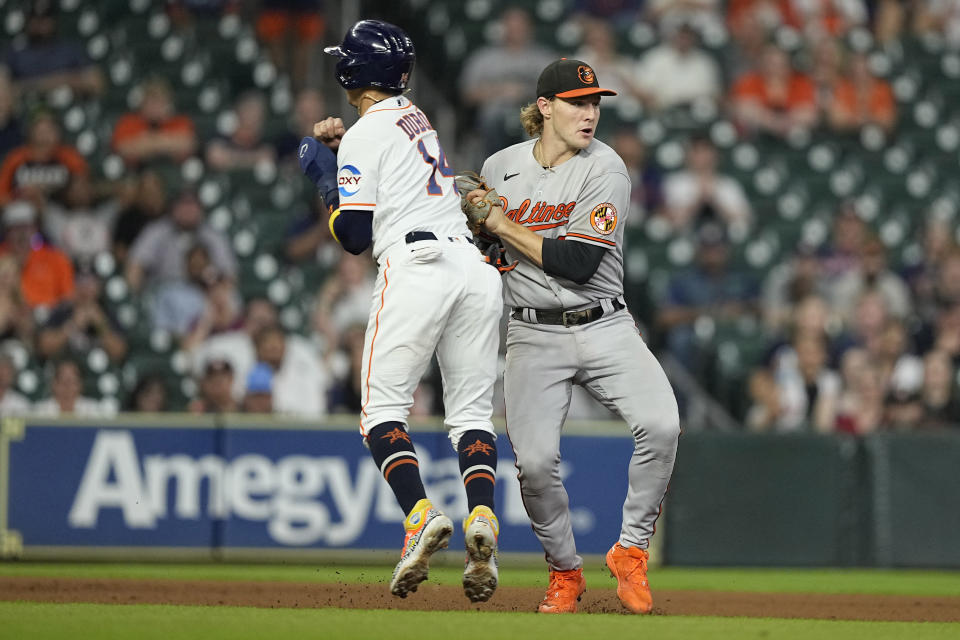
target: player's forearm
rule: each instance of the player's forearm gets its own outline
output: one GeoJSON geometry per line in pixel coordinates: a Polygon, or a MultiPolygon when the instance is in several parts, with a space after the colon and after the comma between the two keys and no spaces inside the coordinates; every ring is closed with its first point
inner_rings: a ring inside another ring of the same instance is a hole
{"type": "Polygon", "coordinates": [[[539,235],[523,226],[508,219],[504,216],[501,208],[495,207],[486,223],[487,230],[498,236],[513,249],[524,255],[539,267],[543,267],[543,238],[539,235]]]}

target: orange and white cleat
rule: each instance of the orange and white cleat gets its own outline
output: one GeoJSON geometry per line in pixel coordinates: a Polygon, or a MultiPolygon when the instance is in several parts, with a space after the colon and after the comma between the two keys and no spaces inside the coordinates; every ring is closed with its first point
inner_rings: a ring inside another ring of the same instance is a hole
{"type": "Polygon", "coordinates": [[[496,516],[489,507],[477,505],[464,521],[466,560],[462,581],[465,594],[471,602],[486,602],[491,598],[498,584],[497,547],[499,525],[496,516]]]}
{"type": "Polygon", "coordinates": [[[411,592],[415,592],[419,584],[427,579],[430,556],[440,549],[447,547],[453,531],[452,520],[435,508],[428,499],[420,499],[404,521],[404,527],[406,531],[401,559],[394,571],[390,586],[391,594],[404,598],[411,592]]]}
{"type": "Polygon", "coordinates": [[[586,583],[581,569],[561,571],[550,571],[550,579],[546,594],[538,609],[539,613],[574,613],[577,609],[577,603],[586,589],[586,583]]]}
{"type": "Polygon", "coordinates": [[[646,550],[635,547],[624,547],[618,542],[606,553],[606,563],[611,575],[618,580],[617,595],[623,605],[633,613],[642,614],[649,613],[653,607],[653,601],[647,577],[647,568],[648,554],[646,550]]]}

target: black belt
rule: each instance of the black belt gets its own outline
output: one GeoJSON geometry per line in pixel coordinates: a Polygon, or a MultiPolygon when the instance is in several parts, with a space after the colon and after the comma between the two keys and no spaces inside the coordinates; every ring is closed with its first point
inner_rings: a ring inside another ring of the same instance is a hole
{"type": "Polygon", "coordinates": [[[433,240],[438,240],[437,236],[433,233],[428,231],[411,231],[406,234],[405,238],[405,242],[409,244],[420,241],[433,240]]]}
{"type": "MultiPolygon", "coordinates": [[[[530,309],[533,321],[540,324],[571,326],[587,324],[600,318],[605,314],[602,304],[598,306],[586,309],[574,311],[567,311],[560,309],[530,309]]],[[[528,321],[524,317],[525,308],[514,307],[511,314],[512,318],[523,321],[528,321]]],[[[611,300],[614,311],[622,310],[626,306],[615,298],[611,300]]]]}
{"type": "MultiPolygon", "coordinates": [[[[410,231],[405,236],[405,243],[410,244],[421,241],[435,241],[439,239],[433,232],[425,231],[410,231]]],[[[447,237],[447,240],[454,242],[463,242],[464,237],[468,241],[472,241],[471,237],[467,235],[468,236],[453,236],[447,237]]]]}

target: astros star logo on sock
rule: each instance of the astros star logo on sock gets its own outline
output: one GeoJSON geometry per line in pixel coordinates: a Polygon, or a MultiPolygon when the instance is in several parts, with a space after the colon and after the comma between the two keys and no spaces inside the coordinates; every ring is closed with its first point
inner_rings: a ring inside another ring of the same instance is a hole
{"type": "Polygon", "coordinates": [[[473,455],[477,453],[482,453],[489,456],[494,447],[490,445],[477,439],[474,443],[466,447],[464,450],[467,455],[473,455]]]}
{"type": "Polygon", "coordinates": [[[391,431],[380,437],[382,439],[390,438],[389,443],[392,444],[399,440],[403,440],[407,442],[411,442],[409,435],[404,431],[398,427],[396,427],[391,431]]]}

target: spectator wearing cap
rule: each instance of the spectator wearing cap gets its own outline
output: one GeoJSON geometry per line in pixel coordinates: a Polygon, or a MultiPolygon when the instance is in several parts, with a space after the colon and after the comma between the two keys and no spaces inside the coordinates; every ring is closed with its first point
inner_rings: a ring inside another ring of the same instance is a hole
{"type": "Polygon", "coordinates": [[[708,101],[717,102],[722,96],[722,78],[719,67],[712,57],[698,47],[698,32],[688,22],[666,27],[665,41],[644,53],[640,60],[637,75],[646,99],[646,104],[657,111],[690,105],[698,101],[708,101]]]}
{"type": "Polygon", "coordinates": [[[36,221],[37,214],[34,205],[25,201],[19,201],[6,205],[3,214],[4,241],[0,246],[0,256],[11,255],[20,271],[21,293],[24,301],[32,308],[41,306],[51,308],[74,295],[74,268],[68,257],[60,250],[45,243],[38,232],[36,221]]]}
{"type": "Polygon", "coordinates": [[[181,162],[195,151],[197,144],[194,124],[188,116],[176,113],[172,91],[166,80],[155,76],[142,84],[143,97],[138,110],[121,116],[114,127],[112,142],[113,148],[131,167],[154,160],[181,162]]]}
{"type": "Polygon", "coordinates": [[[694,136],[689,143],[686,156],[686,167],[665,177],[663,186],[664,198],[664,213],[675,231],[688,231],[705,222],[714,221],[724,225],[728,231],[745,231],[751,223],[752,210],[744,190],[736,180],[718,171],[718,154],[715,146],[707,136],[694,136]]]}
{"type": "Polygon", "coordinates": [[[232,280],[236,279],[237,267],[236,260],[227,237],[204,221],[204,211],[193,190],[184,189],[172,204],[169,215],[149,224],[138,237],[130,251],[125,274],[128,282],[136,292],[145,286],[170,281],[183,281],[186,277],[186,252],[195,245],[202,244],[207,248],[213,266],[217,273],[232,280]]]}
{"type": "Polygon", "coordinates": [[[205,363],[199,383],[199,395],[188,404],[188,411],[195,414],[210,413],[231,413],[240,411],[240,407],[235,398],[233,392],[235,376],[233,367],[229,360],[215,357],[210,359],[205,363]]]}
{"type": "Polygon", "coordinates": [[[276,151],[272,144],[266,141],[263,136],[267,108],[266,99],[261,92],[252,90],[242,94],[235,103],[233,111],[236,118],[236,125],[232,133],[225,137],[216,137],[206,144],[206,165],[215,170],[251,170],[260,163],[273,163],[276,158],[276,151]]]}
{"type": "Polygon", "coordinates": [[[67,187],[73,177],[88,175],[89,169],[87,163],[74,147],[62,143],[60,127],[53,115],[45,111],[39,111],[31,118],[27,143],[14,149],[5,157],[0,165],[0,206],[14,199],[29,199],[40,209],[49,200],[62,201],[67,187]]]}
{"type": "Polygon", "coordinates": [[[758,298],[758,286],[750,275],[731,268],[729,262],[729,244],[722,226],[714,222],[702,225],[698,231],[696,251],[696,263],[693,267],[677,273],[671,278],[661,301],[656,324],[665,332],[668,348],[687,368],[694,369],[698,363],[694,326],[699,318],[708,318],[718,323],[735,321],[745,316],[755,315],[758,298]]]}
{"type": "Polygon", "coordinates": [[[114,412],[93,398],[86,397],[81,394],[83,387],[83,379],[80,365],[75,360],[69,359],[58,360],[54,365],[51,386],[51,397],[37,402],[34,406],[32,413],[36,415],[53,417],[63,415],[71,415],[79,417],[108,417],[114,412]]]}
{"type": "Polygon", "coordinates": [[[476,109],[476,125],[482,136],[486,157],[524,137],[516,115],[522,106],[530,101],[541,71],[556,58],[555,54],[535,42],[530,14],[524,8],[510,7],[503,12],[499,20],[500,39],[496,44],[478,49],[466,59],[460,79],[460,92],[462,101],[467,107],[476,109]]]}
{"type": "Polygon", "coordinates": [[[102,284],[97,274],[89,270],[81,270],[75,277],[75,297],[58,305],[38,332],[37,345],[38,354],[44,358],[55,358],[70,355],[83,358],[92,348],[102,348],[112,363],[121,363],[127,354],[128,345],[118,322],[103,305],[101,300],[102,284]]]}
{"type": "Polygon", "coordinates": [[[25,28],[26,40],[15,40],[5,59],[20,93],[36,93],[43,94],[60,87],[68,87],[73,91],[82,95],[93,96],[101,94],[105,88],[104,77],[100,70],[88,57],[82,44],[76,40],[61,38],[57,32],[57,9],[55,0],[33,0],[30,4],[25,28]]]}
{"type": "Polygon", "coordinates": [[[793,70],[788,54],[773,44],[768,44],[763,50],[756,70],[742,75],[735,82],[731,91],[731,100],[734,116],[743,131],[764,133],[776,137],[784,137],[794,130],[808,130],[816,124],[818,115],[815,84],[807,75],[793,70]]]}
{"type": "Polygon", "coordinates": [[[21,416],[30,412],[30,403],[28,399],[13,388],[16,371],[14,363],[10,356],[5,353],[0,353],[0,416],[21,416]]]}
{"type": "Polygon", "coordinates": [[[246,385],[246,391],[243,401],[243,412],[266,414],[274,412],[273,395],[274,373],[270,365],[261,362],[256,365],[247,376],[246,385]]]}

